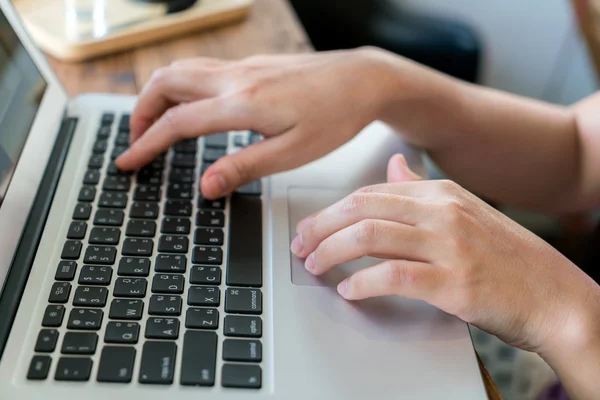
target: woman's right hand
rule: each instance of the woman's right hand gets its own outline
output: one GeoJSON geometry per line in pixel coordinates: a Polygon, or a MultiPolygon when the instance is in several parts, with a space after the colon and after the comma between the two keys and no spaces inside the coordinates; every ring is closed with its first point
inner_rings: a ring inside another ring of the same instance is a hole
{"type": "MultiPolygon", "coordinates": [[[[325,155],[348,141],[379,116],[387,93],[391,91],[391,80],[397,80],[396,67],[405,60],[374,49],[356,50],[297,55],[257,56],[238,61],[227,61],[212,59],[191,59],[174,62],[171,66],[157,70],[142,92],[131,118],[131,148],[116,161],[118,168],[129,170],[142,167],[179,140],[230,130],[251,130],[261,133],[266,139],[219,160],[207,170],[201,181],[202,193],[208,198],[217,198],[233,191],[239,186],[267,175],[295,168],[325,155]]],[[[407,63],[407,69],[420,70],[415,64],[407,63]]]]}

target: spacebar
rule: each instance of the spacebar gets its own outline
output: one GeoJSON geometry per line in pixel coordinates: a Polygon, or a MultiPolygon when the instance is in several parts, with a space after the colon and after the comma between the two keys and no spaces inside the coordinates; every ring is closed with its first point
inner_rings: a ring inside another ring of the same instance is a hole
{"type": "Polygon", "coordinates": [[[260,197],[237,194],[233,194],[230,201],[229,236],[229,253],[226,280],[227,285],[231,286],[262,287],[262,282],[262,202],[260,197]]]}

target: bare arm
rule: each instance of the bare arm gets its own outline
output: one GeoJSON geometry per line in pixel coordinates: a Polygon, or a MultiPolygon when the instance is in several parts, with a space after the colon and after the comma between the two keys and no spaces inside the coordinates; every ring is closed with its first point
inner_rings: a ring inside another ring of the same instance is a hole
{"type": "MultiPolygon", "coordinates": [[[[465,187],[493,200],[512,205],[549,212],[566,213],[581,211],[600,204],[600,92],[593,96],[569,108],[561,107],[461,82],[426,69],[421,69],[421,73],[412,75],[409,83],[403,76],[407,61],[389,57],[390,62],[398,70],[396,87],[403,89],[391,95],[382,114],[383,120],[400,130],[408,141],[426,149],[436,163],[450,176],[465,187]],[[405,94],[407,85],[421,95],[408,98],[405,94]]],[[[396,85],[390,84],[390,94],[396,85]]]]}

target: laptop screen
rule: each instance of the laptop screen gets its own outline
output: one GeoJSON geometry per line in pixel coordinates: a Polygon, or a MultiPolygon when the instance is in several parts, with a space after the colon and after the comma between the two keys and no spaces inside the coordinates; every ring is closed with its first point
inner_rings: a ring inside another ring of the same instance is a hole
{"type": "Polygon", "coordinates": [[[10,25],[2,11],[0,9],[0,206],[2,203],[17,162],[25,143],[46,88],[46,82],[42,76],[10,25]]]}

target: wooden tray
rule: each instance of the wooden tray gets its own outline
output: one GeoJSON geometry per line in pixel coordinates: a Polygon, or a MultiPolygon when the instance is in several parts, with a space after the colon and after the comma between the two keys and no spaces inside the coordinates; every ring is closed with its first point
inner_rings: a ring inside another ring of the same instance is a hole
{"type": "Polygon", "coordinates": [[[179,13],[167,14],[166,5],[159,3],[144,3],[133,0],[12,0],[31,37],[44,52],[64,61],[76,62],[128,49],[172,37],[242,20],[246,17],[254,0],[200,0],[192,7],[179,13]],[[94,17],[90,16],[85,21],[81,18],[76,22],[69,6],[75,4],[94,4],[98,6],[106,5],[96,11],[94,17]]]}

